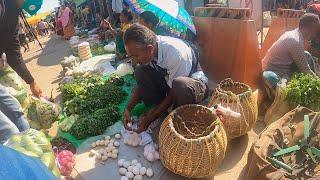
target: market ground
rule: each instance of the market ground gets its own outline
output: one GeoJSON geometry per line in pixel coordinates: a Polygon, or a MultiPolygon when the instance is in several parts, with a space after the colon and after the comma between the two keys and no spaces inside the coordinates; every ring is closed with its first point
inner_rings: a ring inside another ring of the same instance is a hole
{"type": "MultiPolygon", "coordinates": [[[[71,54],[71,51],[69,47],[68,42],[59,37],[53,35],[46,37],[40,37],[40,41],[43,46],[43,50],[39,47],[38,43],[29,43],[31,51],[22,54],[28,67],[31,72],[36,80],[42,88],[44,95],[50,97],[52,91],[54,97],[59,96],[58,88],[58,84],[62,78],[60,62],[64,57],[71,54]]],[[[228,147],[227,153],[224,161],[222,165],[217,172],[215,178],[217,180],[226,180],[243,179],[243,175],[247,172],[245,167],[247,163],[248,154],[252,144],[257,138],[259,133],[264,129],[263,125],[260,121],[254,129],[244,136],[240,138],[230,141],[228,147]]]]}

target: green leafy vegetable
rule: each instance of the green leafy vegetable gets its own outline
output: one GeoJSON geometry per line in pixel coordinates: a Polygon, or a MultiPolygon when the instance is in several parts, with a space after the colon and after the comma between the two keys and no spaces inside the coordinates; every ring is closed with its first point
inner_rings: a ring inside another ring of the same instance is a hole
{"type": "Polygon", "coordinates": [[[301,105],[316,111],[320,110],[320,79],[317,79],[312,76],[313,75],[295,74],[291,80],[288,84],[286,88],[286,98],[289,104],[289,105],[294,106],[301,105]]]}

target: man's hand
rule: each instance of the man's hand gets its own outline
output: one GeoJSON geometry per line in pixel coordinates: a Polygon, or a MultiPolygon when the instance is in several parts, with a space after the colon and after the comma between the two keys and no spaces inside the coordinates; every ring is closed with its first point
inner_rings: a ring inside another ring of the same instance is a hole
{"type": "Polygon", "coordinates": [[[110,22],[106,20],[102,20],[100,26],[105,29],[111,29],[112,27],[110,22]]]}
{"type": "Polygon", "coordinates": [[[131,113],[129,109],[125,109],[124,116],[124,125],[125,129],[130,130],[131,132],[132,128],[128,126],[128,123],[132,124],[131,115],[131,113]]]}
{"type": "Polygon", "coordinates": [[[40,98],[42,95],[42,90],[41,89],[35,81],[34,82],[30,84],[30,89],[34,96],[38,98],[40,98]]]}
{"type": "Polygon", "coordinates": [[[139,117],[138,122],[138,128],[134,131],[139,134],[142,132],[147,130],[152,121],[151,120],[149,116],[147,115],[143,115],[139,117]]]}

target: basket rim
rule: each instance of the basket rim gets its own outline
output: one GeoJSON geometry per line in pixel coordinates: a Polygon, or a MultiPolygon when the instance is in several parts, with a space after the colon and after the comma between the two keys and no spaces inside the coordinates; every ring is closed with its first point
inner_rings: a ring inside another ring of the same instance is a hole
{"type": "Polygon", "coordinates": [[[171,117],[170,118],[169,121],[169,125],[172,130],[176,136],[185,141],[190,142],[197,142],[202,141],[209,138],[210,137],[215,135],[223,126],[221,126],[221,122],[218,116],[217,117],[215,121],[215,122],[219,122],[218,123],[213,130],[213,131],[208,134],[208,135],[196,138],[197,139],[192,139],[184,137],[184,136],[177,132],[173,124],[172,117],[172,113],[173,113],[178,110],[187,107],[200,107],[208,110],[211,111],[208,107],[202,105],[196,104],[187,104],[189,105],[184,105],[177,108],[169,114],[167,118],[171,117]]]}

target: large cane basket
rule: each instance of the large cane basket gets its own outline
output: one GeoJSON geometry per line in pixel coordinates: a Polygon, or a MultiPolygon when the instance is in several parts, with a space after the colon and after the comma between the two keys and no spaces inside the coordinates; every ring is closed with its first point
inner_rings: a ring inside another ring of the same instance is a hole
{"type": "Polygon", "coordinates": [[[159,135],[159,144],[160,158],[164,166],[175,173],[186,177],[195,178],[205,178],[213,176],[216,170],[224,158],[227,146],[227,137],[222,124],[216,114],[206,107],[198,105],[185,105],[174,110],[162,123],[159,135]]]}
{"type": "Polygon", "coordinates": [[[224,124],[227,135],[229,139],[232,139],[244,135],[253,128],[253,126],[256,122],[258,118],[258,107],[256,98],[252,92],[251,88],[247,85],[243,83],[235,82],[230,79],[225,79],[217,86],[216,90],[209,103],[209,107],[212,107],[217,104],[221,104],[223,107],[227,107],[236,112],[239,112],[242,116],[238,117],[225,116],[224,124]]]}

